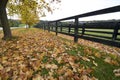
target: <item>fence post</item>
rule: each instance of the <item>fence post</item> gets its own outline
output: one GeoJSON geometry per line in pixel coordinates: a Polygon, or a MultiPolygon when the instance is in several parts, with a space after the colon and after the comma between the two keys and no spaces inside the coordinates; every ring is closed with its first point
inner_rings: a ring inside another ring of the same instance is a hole
{"type": "Polygon", "coordinates": [[[58,32],[57,20],[55,24],[56,30],[55,31],[57,36],[58,32]]]}
{"type": "Polygon", "coordinates": [[[85,24],[86,26],[85,22],[82,27],[82,37],[84,35],[85,31],[85,24]]]}
{"type": "Polygon", "coordinates": [[[53,31],[53,23],[49,24],[50,26],[50,31],[53,31]]]}
{"type": "Polygon", "coordinates": [[[70,35],[71,28],[71,24],[69,24],[69,28],[68,32],[70,35]]]}
{"type": "Polygon", "coordinates": [[[42,28],[44,31],[44,24],[42,24],[42,28]]]}
{"type": "Polygon", "coordinates": [[[79,20],[78,22],[78,17],[75,17],[75,23],[74,36],[74,42],[78,42],[78,26],[79,20]]]}
{"type": "Polygon", "coordinates": [[[116,40],[118,34],[119,26],[120,26],[119,23],[119,21],[114,28],[114,30],[112,38],[113,41],[116,40]]]}
{"type": "Polygon", "coordinates": [[[61,33],[62,31],[62,24],[61,22],[60,31],[61,33]]]}
{"type": "Polygon", "coordinates": [[[44,22],[43,27],[44,25],[44,32],[46,29],[45,23],[44,22]]]}
{"type": "Polygon", "coordinates": [[[48,32],[50,32],[50,23],[48,21],[48,32]]]}

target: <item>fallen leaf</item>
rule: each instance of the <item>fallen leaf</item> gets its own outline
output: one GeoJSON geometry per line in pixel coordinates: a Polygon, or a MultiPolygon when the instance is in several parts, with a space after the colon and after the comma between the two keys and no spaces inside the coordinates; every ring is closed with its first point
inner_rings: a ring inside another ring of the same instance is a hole
{"type": "Polygon", "coordinates": [[[95,55],[96,57],[101,58],[101,54],[99,53],[95,53],[95,55]]]}
{"type": "Polygon", "coordinates": [[[87,75],[83,75],[80,79],[81,80],[91,80],[87,75]]]}
{"type": "Polygon", "coordinates": [[[59,67],[57,65],[53,64],[45,64],[45,68],[50,69],[57,69],[59,67]]]}
{"type": "Polygon", "coordinates": [[[89,61],[91,60],[86,57],[82,57],[83,60],[86,61],[91,62],[89,61]]]}
{"type": "Polygon", "coordinates": [[[0,64],[0,70],[3,70],[4,67],[0,64]]]}
{"type": "Polygon", "coordinates": [[[99,66],[98,65],[94,60],[93,63],[95,66],[99,66]]]}
{"type": "Polygon", "coordinates": [[[111,64],[111,58],[109,57],[107,57],[103,60],[106,62],[111,64]]]}
{"type": "Polygon", "coordinates": [[[72,70],[68,69],[65,73],[64,76],[69,77],[73,77],[73,73],[74,74],[72,70]]]}
{"type": "Polygon", "coordinates": [[[33,80],[44,80],[44,78],[43,78],[38,74],[39,75],[35,75],[32,79],[33,80]]]}
{"type": "Polygon", "coordinates": [[[114,73],[116,77],[120,77],[120,69],[115,69],[114,71],[113,69],[113,73],[114,73]]]}

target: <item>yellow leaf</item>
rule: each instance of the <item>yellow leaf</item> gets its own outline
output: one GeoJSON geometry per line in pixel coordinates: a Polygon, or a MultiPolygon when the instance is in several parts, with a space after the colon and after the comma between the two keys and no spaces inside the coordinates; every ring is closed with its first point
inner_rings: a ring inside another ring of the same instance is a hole
{"type": "Polygon", "coordinates": [[[101,58],[101,54],[99,53],[95,53],[95,55],[96,57],[101,58]]]}
{"type": "Polygon", "coordinates": [[[86,61],[91,62],[89,61],[91,60],[86,57],[82,57],[83,60],[86,61]]]}
{"type": "Polygon", "coordinates": [[[44,80],[39,74],[37,75],[35,75],[32,80],[44,80]]]}
{"type": "Polygon", "coordinates": [[[99,66],[98,65],[94,60],[93,63],[95,66],[99,66]]]}
{"type": "Polygon", "coordinates": [[[45,67],[51,69],[57,69],[59,67],[57,65],[53,64],[46,64],[45,67]]]}

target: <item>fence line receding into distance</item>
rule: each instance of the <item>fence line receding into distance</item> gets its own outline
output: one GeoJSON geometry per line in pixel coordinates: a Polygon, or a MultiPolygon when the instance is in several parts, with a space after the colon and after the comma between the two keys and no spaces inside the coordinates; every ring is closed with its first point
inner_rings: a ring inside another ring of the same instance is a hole
{"type": "Polygon", "coordinates": [[[49,31],[53,31],[56,32],[56,36],[59,32],[60,33],[72,36],[74,37],[74,42],[78,42],[78,38],[81,38],[90,40],[99,42],[108,43],[118,47],[120,47],[120,22],[118,21],[101,21],[95,22],[93,21],[85,23],[87,22],[80,22],[79,19],[80,18],[92,16],[104,14],[116,12],[119,12],[120,10],[120,5],[117,6],[108,8],[95,11],[86,13],[84,14],[77,15],[61,19],[55,20],[56,21],[51,21],[44,25],[43,28],[49,31]],[[67,22],[63,22],[68,20],[73,20],[75,21],[67,22]],[[48,26],[45,26],[46,25],[48,26]]]}

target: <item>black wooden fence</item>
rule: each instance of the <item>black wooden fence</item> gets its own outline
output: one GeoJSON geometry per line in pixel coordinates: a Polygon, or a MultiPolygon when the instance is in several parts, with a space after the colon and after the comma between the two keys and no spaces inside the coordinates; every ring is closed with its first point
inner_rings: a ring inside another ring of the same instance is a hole
{"type": "Polygon", "coordinates": [[[118,12],[120,11],[120,5],[118,6],[112,7],[104,9],[91,12],[83,14],[78,15],[65,18],[53,21],[48,22],[47,27],[45,28],[44,26],[44,29],[47,29],[48,31],[52,31],[56,32],[56,36],[59,32],[60,33],[72,36],[74,37],[74,42],[77,42],[79,37],[80,38],[81,38],[90,40],[100,42],[107,44],[109,44],[115,46],[120,47],[120,30],[119,32],[120,26],[120,22],[116,21],[112,21],[98,22],[89,22],[85,23],[85,22],[83,23],[79,21],[79,18],[91,16],[103,14],[109,13],[118,12]],[[67,20],[74,20],[74,22],[70,22],[66,24],[63,24],[66,22],[62,22],[67,20]]]}

